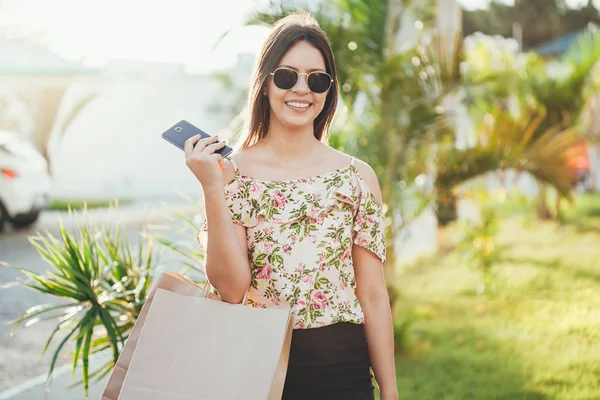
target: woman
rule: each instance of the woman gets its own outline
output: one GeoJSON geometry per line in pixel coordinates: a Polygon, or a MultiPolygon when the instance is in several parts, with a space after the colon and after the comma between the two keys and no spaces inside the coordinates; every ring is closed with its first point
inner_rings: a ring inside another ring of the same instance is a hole
{"type": "Polygon", "coordinates": [[[337,105],[338,85],[332,51],[327,37],[309,13],[295,13],[279,21],[264,44],[255,71],[249,97],[250,114],[247,134],[230,160],[224,160],[214,152],[224,146],[224,141],[195,137],[186,141],[186,164],[202,184],[207,218],[205,239],[200,238],[206,249],[206,271],[209,279],[225,302],[240,303],[246,293],[254,306],[290,305],[292,311],[294,328],[283,399],[373,399],[372,368],[383,400],[397,399],[393,344],[392,321],[382,265],[386,261],[380,189],[374,172],[367,164],[331,148],[324,143],[337,105]]]}

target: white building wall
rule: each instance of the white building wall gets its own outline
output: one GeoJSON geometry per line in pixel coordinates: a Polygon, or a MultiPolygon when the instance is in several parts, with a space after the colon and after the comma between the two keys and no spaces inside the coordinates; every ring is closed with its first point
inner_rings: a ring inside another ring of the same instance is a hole
{"type": "MultiPolygon", "coordinates": [[[[54,198],[83,198],[88,199],[170,197],[180,190],[191,194],[199,193],[199,183],[186,167],[183,152],[161,139],[160,134],[179,120],[185,119],[211,134],[222,134],[227,127],[230,116],[214,111],[215,104],[227,103],[232,94],[224,92],[217,80],[209,76],[175,75],[167,79],[159,77],[144,77],[106,78],[97,98],[84,109],[65,134],[52,149],[52,168],[54,181],[53,194],[54,198]]],[[[89,90],[85,82],[75,85],[69,94],[71,102],[78,97],[76,93],[89,90]]]]}

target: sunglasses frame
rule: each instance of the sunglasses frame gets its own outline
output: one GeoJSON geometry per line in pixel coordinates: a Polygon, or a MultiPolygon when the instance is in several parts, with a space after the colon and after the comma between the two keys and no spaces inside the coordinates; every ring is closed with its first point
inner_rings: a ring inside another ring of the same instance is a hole
{"type": "Polygon", "coordinates": [[[313,71],[309,73],[302,73],[292,68],[286,67],[279,67],[274,70],[275,71],[268,73],[274,77],[274,74],[279,70],[286,70],[295,72],[297,75],[296,81],[292,87],[288,89],[283,89],[276,85],[274,81],[275,86],[282,90],[290,90],[294,88],[300,78],[300,75],[306,75],[305,79],[307,86],[312,93],[323,94],[327,92],[332,86],[334,81],[332,76],[328,73],[323,71],[313,71]],[[308,81],[310,74],[324,74],[330,77],[330,82],[329,86],[325,91],[321,92],[314,92],[310,87],[308,81]]]}

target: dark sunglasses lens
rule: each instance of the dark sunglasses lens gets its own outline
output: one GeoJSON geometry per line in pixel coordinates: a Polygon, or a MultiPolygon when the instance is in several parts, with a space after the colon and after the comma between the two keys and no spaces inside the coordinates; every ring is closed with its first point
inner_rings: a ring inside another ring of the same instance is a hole
{"type": "Polygon", "coordinates": [[[311,91],[315,93],[324,93],[330,88],[331,84],[331,78],[328,74],[324,73],[315,72],[310,74],[308,78],[308,85],[311,91]]]}
{"type": "Polygon", "coordinates": [[[274,72],[273,77],[273,81],[276,86],[281,89],[288,90],[294,87],[297,81],[298,77],[297,72],[292,70],[286,69],[279,69],[274,72]]]}

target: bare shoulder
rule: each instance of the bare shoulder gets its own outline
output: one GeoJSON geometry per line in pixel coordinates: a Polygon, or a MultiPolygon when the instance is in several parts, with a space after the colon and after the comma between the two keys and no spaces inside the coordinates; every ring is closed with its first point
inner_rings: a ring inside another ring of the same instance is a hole
{"type": "Polygon", "coordinates": [[[253,168],[251,167],[255,164],[255,160],[261,160],[260,148],[258,152],[256,144],[249,147],[241,150],[236,150],[229,158],[233,160],[233,164],[228,158],[225,163],[226,167],[224,172],[226,181],[229,182],[234,178],[236,173],[235,168],[237,168],[245,171],[253,168]]]}
{"type": "Polygon", "coordinates": [[[223,158],[224,172],[224,183],[226,184],[230,182],[234,179],[235,175],[235,169],[232,162],[227,158],[225,158],[224,160],[223,158]]]}
{"type": "Polygon", "coordinates": [[[380,188],[378,178],[375,172],[371,166],[367,163],[355,157],[354,165],[359,174],[365,182],[370,191],[374,194],[379,203],[382,203],[382,197],[380,188]]]}

